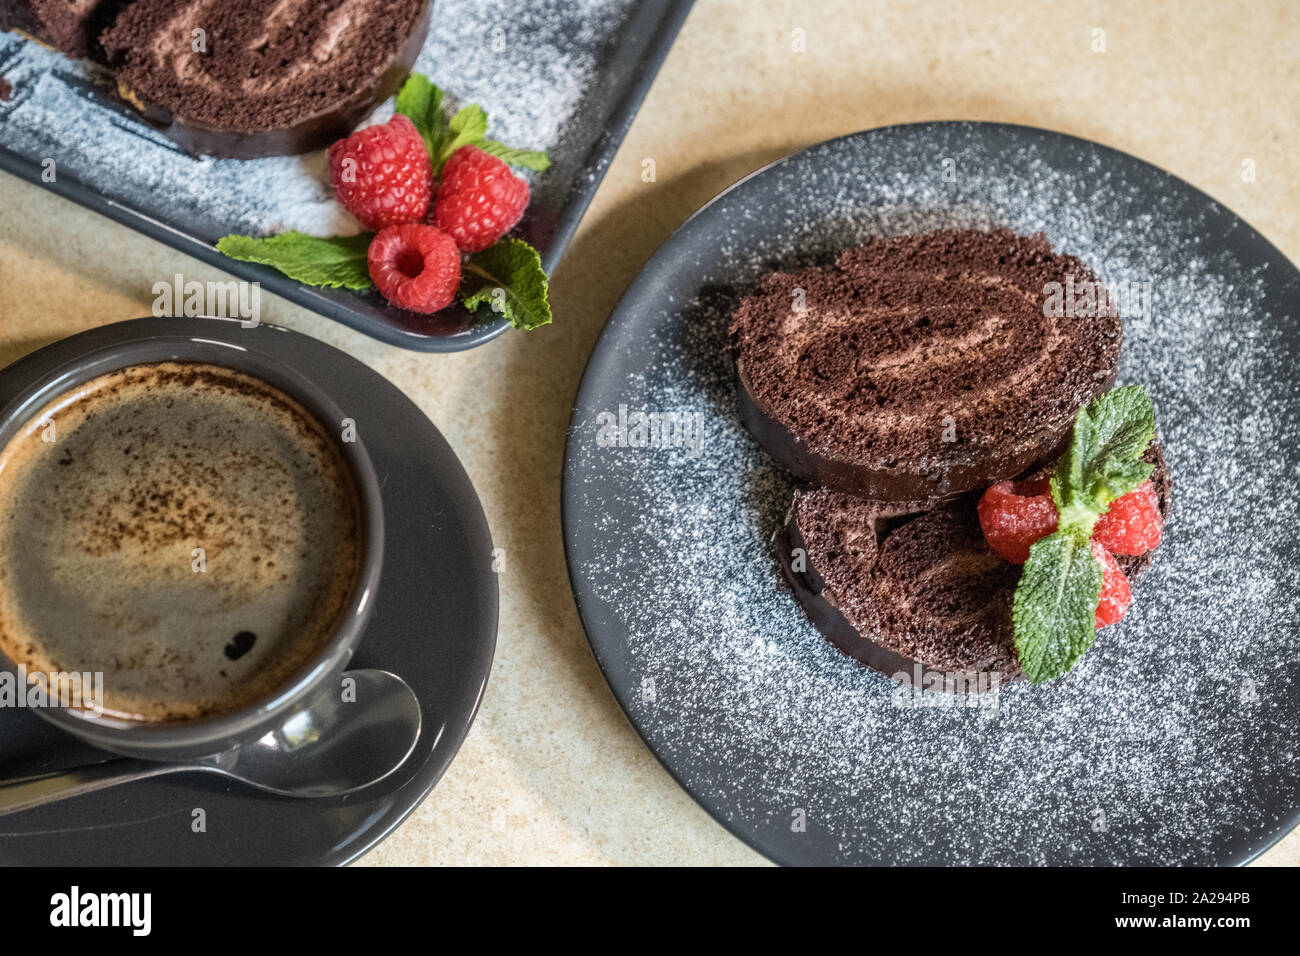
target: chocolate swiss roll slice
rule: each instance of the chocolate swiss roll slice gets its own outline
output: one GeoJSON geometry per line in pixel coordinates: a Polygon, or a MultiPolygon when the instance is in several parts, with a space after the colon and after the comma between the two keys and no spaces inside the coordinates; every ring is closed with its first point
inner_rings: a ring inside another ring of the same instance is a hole
{"type": "Polygon", "coordinates": [[[1027,239],[1004,229],[988,233],[966,229],[881,239],[841,253],[833,266],[767,275],[735,311],[729,333],[739,375],[741,418],[771,456],[795,475],[827,488],[883,503],[909,502],[926,508],[1056,458],[1079,409],[1114,381],[1122,337],[1120,317],[1096,276],[1076,257],[1054,253],[1042,234],[1027,239]]]}
{"type": "MultiPolygon", "coordinates": [[[[1002,683],[1019,676],[1010,608],[1022,567],[1007,562],[987,546],[979,524],[974,494],[949,502],[931,511],[911,517],[889,518],[878,503],[827,489],[798,491],[784,527],[777,533],[776,548],[785,576],[813,624],[844,653],[890,676],[902,672],[912,675],[917,664],[926,672],[972,675],[996,673],[1002,683]]],[[[1152,479],[1163,517],[1169,517],[1172,479],[1158,442],[1144,456],[1154,464],[1152,479]]],[[[1115,557],[1131,583],[1151,565],[1153,551],[1137,557],[1115,557]]]]}
{"type": "Polygon", "coordinates": [[[349,133],[374,105],[397,90],[417,58],[429,26],[430,0],[135,0],[100,38],[113,66],[118,70],[118,93],[148,120],[192,153],[242,158],[297,153],[319,148],[349,133]]]}
{"type": "Polygon", "coordinates": [[[18,31],[53,49],[75,58],[86,57],[103,58],[95,38],[111,21],[114,14],[130,0],[0,0],[0,29],[18,31]]]}

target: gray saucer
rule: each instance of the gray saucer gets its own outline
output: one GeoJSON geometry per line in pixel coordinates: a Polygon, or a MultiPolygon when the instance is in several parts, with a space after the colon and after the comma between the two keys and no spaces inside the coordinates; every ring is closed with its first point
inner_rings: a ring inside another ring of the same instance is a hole
{"type": "MultiPolygon", "coordinates": [[[[133,335],[147,322],[162,331],[190,330],[206,339],[247,345],[250,341],[317,382],[358,421],[381,482],[387,532],[384,567],[372,620],[350,666],[387,669],[406,679],[421,700],[424,728],[414,753],[396,773],[369,790],[337,799],[308,801],[264,795],[233,783],[191,775],[147,781],[0,819],[0,865],[337,865],[356,859],[392,831],[432,789],[457,752],[472,723],[487,680],[494,650],[499,602],[490,535],[478,498],[454,452],[423,413],[389,382],[350,356],[310,337],[270,325],[247,329],[223,320],[163,318],[117,323],[73,336],[29,356],[0,373],[0,407],[31,377],[133,335]],[[196,810],[201,809],[205,830],[195,833],[196,810]]],[[[0,709],[0,777],[14,777],[71,767],[108,756],[70,738],[27,710],[0,709]]]]}

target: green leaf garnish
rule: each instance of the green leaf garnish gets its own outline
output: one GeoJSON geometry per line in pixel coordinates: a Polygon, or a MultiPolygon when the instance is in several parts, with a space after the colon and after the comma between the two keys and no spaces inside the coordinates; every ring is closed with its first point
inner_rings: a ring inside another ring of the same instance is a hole
{"type": "Polygon", "coordinates": [[[542,151],[520,150],[512,149],[497,141],[488,139],[484,139],[477,144],[480,149],[501,159],[509,165],[526,168],[537,171],[543,171],[549,168],[550,163],[546,153],[542,151]]]}
{"type": "Polygon", "coordinates": [[[487,115],[480,106],[474,104],[462,108],[451,119],[448,128],[450,135],[442,145],[437,158],[436,166],[439,170],[455,151],[465,145],[475,145],[482,141],[486,133],[487,125],[487,115]]]}
{"type": "Polygon", "coordinates": [[[447,121],[442,109],[443,92],[424,75],[413,73],[399,91],[395,99],[395,112],[408,116],[420,133],[431,157],[438,153],[447,136],[447,121]]]}
{"type": "Polygon", "coordinates": [[[293,279],[314,286],[339,287],[356,290],[368,288],[372,285],[367,260],[367,250],[373,234],[367,233],[346,237],[318,238],[294,231],[265,238],[229,234],[218,241],[217,250],[234,259],[271,266],[293,279]]]}
{"type": "Polygon", "coordinates": [[[1014,640],[1024,673],[1035,683],[1061,676],[1073,666],[1095,637],[1095,617],[1103,581],[1102,565],[1090,552],[1090,538],[1094,525],[1114,500],[1140,486],[1150,475],[1153,467],[1141,458],[1155,436],[1154,414],[1149,397],[1141,385],[1116,388],[1098,397],[1077,413],[1069,446],[1057,464],[1050,482],[1051,495],[1058,509],[1058,530],[1033,544],[1013,600],[1014,640]]]}
{"type": "Polygon", "coordinates": [[[1091,554],[1088,535],[1077,531],[1059,530],[1033,543],[1014,597],[1013,620],[1016,647],[1022,669],[1030,680],[1036,683],[1062,675],[1072,667],[1091,644],[1095,636],[1095,616],[1103,581],[1103,567],[1091,554]]]}
{"type": "Polygon", "coordinates": [[[474,145],[510,164],[536,170],[544,170],[550,165],[545,152],[512,149],[497,141],[486,138],[488,116],[476,103],[463,107],[448,121],[442,109],[444,94],[423,74],[412,74],[395,98],[395,111],[409,117],[421,134],[429,154],[434,176],[438,176],[450,155],[464,145],[474,145]]]}
{"type": "Polygon", "coordinates": [[[1149,398],[1141,385],[1132,385],[1114,389],[1098,397],[1078,412],[1069,446],[1056,468],[1051,481],[1051,492],[1060,516],[1059,527],[1089,532],[1113,500],[1133,490],[1150,476],[1152,466],[1140,459],[1155,435],[1154,414],[1149,398]]]}
{"type": "Polygon", "coordinates": [[[539,252],[523,240],[506,238],[487,249],[471,256],[463,267],[460,295],[465,306],[472,312],[484,305],[508,320],[513,327],[526,330],[549,324],[552,318],[548,297],[548,279],[542,267],[539,252]]]}

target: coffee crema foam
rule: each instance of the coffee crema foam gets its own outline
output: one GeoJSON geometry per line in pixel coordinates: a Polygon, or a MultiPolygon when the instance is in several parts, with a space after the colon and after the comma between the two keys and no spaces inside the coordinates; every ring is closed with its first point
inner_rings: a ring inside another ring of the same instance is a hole
{"type": "Polygon", "coordinates": [[[104,673],[104,714],[122,719],[155,722],[201,719],[241,709],[272,694],[302,668],[333,636],[352,595],[360,568],[361,538],[357,486],[334,441],[300,404],[274,387],[244,373],[203,363],[166,362],[133,366],[95,378],[45,405],[0,453],[0,652],[29,671],[88,671],[104,673]]]}

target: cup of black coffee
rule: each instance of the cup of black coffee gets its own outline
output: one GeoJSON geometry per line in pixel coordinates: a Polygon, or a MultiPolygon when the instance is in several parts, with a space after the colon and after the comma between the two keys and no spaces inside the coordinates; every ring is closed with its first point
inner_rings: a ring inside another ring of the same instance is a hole
{"type": "Polygon", "coordinates": [[[159,760],[213,754],[261,736],[337,682],[367,621],[380,570],[384,532],[379,485],[355,424],[309,376],[258,350],[254,334],[242,348],[203,338],[204,319],[147,319],[74,337],[28,357],[0,374],[0,656],[6,669],[29,686],[44,681],[50,692],[37,713],[84,740],[116,752],[159,760]],[[76,699],[67,699],[69,674],[80,678],[76,699]],[[3,384],[19,379],[16,395],[3,384]]]}

